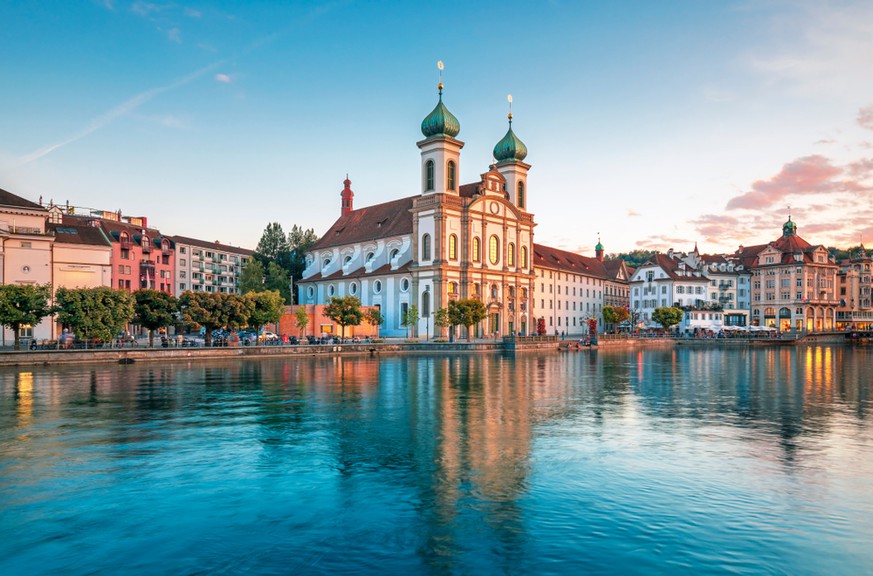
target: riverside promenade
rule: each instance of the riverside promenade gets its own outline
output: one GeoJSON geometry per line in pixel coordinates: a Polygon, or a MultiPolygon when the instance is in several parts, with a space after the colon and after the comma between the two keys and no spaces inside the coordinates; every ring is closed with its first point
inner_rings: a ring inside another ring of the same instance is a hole
{"type": "Polygon", "coordinates": [[[565,352],[627,347],[744,347],[848,344],[845,332],[784,336],[780,338],[742,337],[719,338],[633,337],[609,335],[601,335],[596,343],[589,345],[577,339],[561,339],[555,336],[509,337],[494,339],[459,340],[454,342],[398,339],[372,343],[319,344],[315,345],[270,345],[227,347],[188,347],[174,348],[150,347],[142,345],[134,347],[67,350],[8,350],[0,352],[0,366],[56,365],[61,364],[159,362],[216,359],[260,358],[298,356],[333,356],[338,355],[425,354],[448,355],[460,353],[496,353],[565,352]]]}

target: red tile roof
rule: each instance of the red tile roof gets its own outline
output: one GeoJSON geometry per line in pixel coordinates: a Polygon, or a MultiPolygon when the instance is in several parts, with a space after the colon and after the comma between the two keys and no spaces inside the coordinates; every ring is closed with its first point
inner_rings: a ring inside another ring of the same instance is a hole
{"type": "Polygon", "coordinates": [[[595,258],[584,256],[571,252],[534,243],[533,247],[534,255],[534,266],[559,270],[609,280],[613,278],[604,265],[605,264],[595,258]]]}
{"type": "Polygon", "coordinates": [[[402,235],[412,233],[413,219],[410,212],[416,195],[388,202],[354,210],[340,217],[331,227],[309,250],[315,250],[402,235]]]}

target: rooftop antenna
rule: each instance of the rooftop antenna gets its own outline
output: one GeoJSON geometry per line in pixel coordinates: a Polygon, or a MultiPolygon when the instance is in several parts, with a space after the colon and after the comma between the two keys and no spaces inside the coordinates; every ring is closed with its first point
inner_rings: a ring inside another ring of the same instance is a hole
{"type": "Polygon", "coordinates": [[[443,87],[442,77],[442,73],[444,68],[444,64],[440,59],[437,63],[437,66],[439,70],[439,81],[438,86],[439,94],[441,97],[442,93],[443,87]]]}

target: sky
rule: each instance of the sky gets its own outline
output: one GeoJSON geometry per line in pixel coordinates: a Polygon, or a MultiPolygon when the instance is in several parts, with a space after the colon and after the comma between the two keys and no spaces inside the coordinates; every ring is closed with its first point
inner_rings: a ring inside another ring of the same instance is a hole
{"type": "Polygon", "coordinates": [[[513,94],[513,130],[529,149],[528,209],[536,215],[536,242],[591,255],[599,235],[608,254],[637,249],[724,251],[777,239],[790,212],[801,237],[814,244],[848,247],[873,240],[873,2],[836,0],[535,2],[159,2],[112,0],[51,0],[0,2],[0,135],[0,187],[23,197],[146,217],[163,232],[254,248],[268,222],[325,232],[339,215],[342,183],[348,173],[358,208],[419,193],[420,122],[437,104],[438,60],[444,61],[444,103],[461,123],[460,181],[474,182],[488,169],[494,146],[506,132],[507,94],[513,94]]]}

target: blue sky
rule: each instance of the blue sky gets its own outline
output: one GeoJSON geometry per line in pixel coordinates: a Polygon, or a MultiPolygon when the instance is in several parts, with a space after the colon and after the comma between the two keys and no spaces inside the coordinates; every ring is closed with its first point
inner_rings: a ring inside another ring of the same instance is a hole
{"type": "Polygon", "coordinates": [[[842,246],[873,242],[873,8],[867,1],[655,2],[244,2],[174,3],[110,0],[6,3],[0,4],[0,79],[5,87],[0,93],[0,187],[22,196],[146,216],[161,231],[254,247],[268,221],[325,231],[339,214],[342,182],[348,172],[358,207],[418,193],[419,122],[436,104],[437,60],[445,61],[445,103],[461,122],[461,181],[471,182],[487,169],[493,147],[506,131],[506,94],[513,93],[514,129],[530,150],[529,207],[537,217],[536,241],[591,254],[599,232],[609,253],[637,248],[724,250],[776,239],[790,207],[801,236],[814,243],[842,246]]]}

